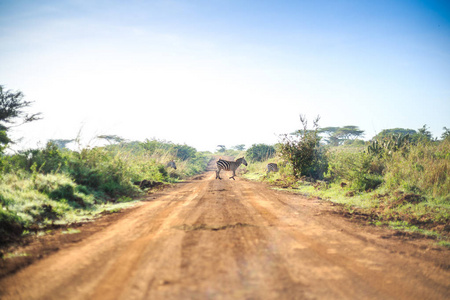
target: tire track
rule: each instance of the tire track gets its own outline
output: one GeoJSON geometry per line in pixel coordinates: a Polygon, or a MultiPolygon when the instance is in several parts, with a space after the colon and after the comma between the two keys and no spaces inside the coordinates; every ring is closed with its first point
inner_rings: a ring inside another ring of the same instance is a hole
{"type": "Polygon", "coordinates": [[[83,241],[46,258],[1,281],[2,299],[274,299],[448,299],[450,271],[441,267],[449,258],[448,251],[426,256],[435,260],[428,260],[418,254],[416,246],[380,238],[387,235],[384,230],[360,226],[330,214],[331,207],[325,203],[267,189],[264,185],[243,180],[214,180],[214,172],[208,172],[202,177],[165,192],[121,219],[83,241]]]}

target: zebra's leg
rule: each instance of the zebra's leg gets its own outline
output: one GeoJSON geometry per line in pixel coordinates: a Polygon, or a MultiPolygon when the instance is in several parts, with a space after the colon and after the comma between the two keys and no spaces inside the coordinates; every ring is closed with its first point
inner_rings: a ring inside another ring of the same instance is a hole
{"type": "Polygon", "coordinates": [[[235,174],[236,176],[234,169],[233,172],[233,176],[232,176],[229,178],[235,180],[234,176],[235,178],[235,174]]]}
{"type": "Polygon", "coordinates": [[[221,181],[220,174],[220,169],[216,171],[216,179],[220,179],[221,181]]]}

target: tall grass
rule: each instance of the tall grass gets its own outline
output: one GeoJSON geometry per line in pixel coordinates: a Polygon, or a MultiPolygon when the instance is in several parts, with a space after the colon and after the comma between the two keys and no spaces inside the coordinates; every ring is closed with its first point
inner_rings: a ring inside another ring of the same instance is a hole
{"type": "Polygon", "coordinates": [[[405,191],[427,195],[434,197],[444,197],[450,204],[450,139],[447,139],[442,142],[438,143],[433,142],[423,143],[410,147],[406,153],[399,151],[392,154],[392,156],[386,158],[385,183],[389,189],[400,189],[405,191]]]}
{"type": "Polygon", "coordinates": [[[343,180],[347,181],[352,189],[359,191],[363,191],[377,188],[383,181],[382,173],[383,169],[383,162],[380,161],[378,157],[370,155],[366,152],[352,149],[346,148],[339,149],[338,147],[328,153],[329,168],[327,176],[326,176],[328,180],[335,181],[343,180]]]}
{"type": "Polygon", "coordinates": [[[124,203],[145,192],[137,184],[143,180],[170,183],[174,182],[203,171],[206,167],[209,157],[208,153],[201,153],[186,145],[180,145],[162,141],[150,140],[143,142],[122,143],[105,147],[87,148],[77,151],[59,148],[53,143],[48,143],[45,148],[28,150],[17,154],[0,156],[0,226],[0,244],[27,230],[58,224],[64,224],[81,221],[100,213],[115,203],[124,203]],[[169,160],[174,160],[177,165],[177,170],[166,167],[169,160]]]}

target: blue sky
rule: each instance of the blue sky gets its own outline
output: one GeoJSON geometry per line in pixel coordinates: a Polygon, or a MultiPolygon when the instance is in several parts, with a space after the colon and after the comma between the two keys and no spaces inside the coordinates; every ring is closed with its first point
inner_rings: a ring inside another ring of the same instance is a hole
{"type": "Polygon", "coordinates": [[[417,129],[427,124],[434,136],[441,136],[443,126],[450,127],[450,1],[194,1],[96,1],[80,0],[40,1],[0,1],[0,83],[8,89],[21,90],[29,101],[35,101],[30,111],[43,112],[44,120],[14,129],[14,136],[23,138],[20,147],[33,147],[40,141],[42,145],[49,139],[75,138],[79,132],[86,143],[94,143],[93,137],[102,134],[115,134],[131,140],[141,140],[155,138],[191,145],[200,150],[214,150],[219,143],[230,147],[238,144],[277,143],[278,135],[300,129],[299,114],[304,114],[311,120],[319,114],[321,127],[355,125],[365,131],[366,140],[384,129],[399,127],[417,129]]]}

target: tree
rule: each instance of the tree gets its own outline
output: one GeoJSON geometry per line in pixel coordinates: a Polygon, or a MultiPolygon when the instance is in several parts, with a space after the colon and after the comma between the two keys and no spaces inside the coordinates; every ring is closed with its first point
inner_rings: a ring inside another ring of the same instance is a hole
{"type": "Polygon", "coordinates": [[[115,135],[100,135],[96,138],[103,139],[109,142],[110,145],[114,143],[114,144],[119,143],[119,144],[125,141],[125,139],[119,136],[115,135]]]}
{"type": "Polygon", "coordinates": [[[422,126],[424,127],[418,129],[418,136],[420,141],[430,141],[432,139],[432,135],[430,131],[429,130],[429,126],[428,128],[426,124],[422,126]]]}
{"type": "Polygon", "coordinates": [[[9,130],[13,127],[18,126],[34,121],[41,119],[41,113],[37,113],[29,115],[24,112],[25,108],[30,106],[33,102],[25,101],[24,99],[24,95],[21,91],[14,92],[10,90],[5,91],[4,86],[0,85],[0,142],[3,146],[2,148],[6,147],[11,141],[7,134],[8,130],[9,130]]]}
{"type": "Polygon", "coordinates": [[[190,158],[191,158],[195,157],[196,151],[197,153],[196,149],[190,146],[186,145],[181,145],[177,144],[179,145],[174,145],[174,150],[176,157],[184,161],[190,158]]]}
{"type": "Polygon", "coordinates": [[[442,133],[441,138],[442,140],[449,139],[450,139],[450,129],[446,127],[443,127],[444,132],[442,133]]]}
{"type": "Polygon", "coordinates": [[[394,128],[392,129],[385,129],[383,130],[375,136],[374,135],[373,140],[381,140],[394,136],[405,136],[407,135],[412,136],[417,133],[416,131],[412,129],[398,128],[394,128]]]}
{"type": "Polygon", "coordinates": [[[226,151],[226,149],[225,145],[217,145],[217,146],[219,149],[217,151],[222,153],[226,151]]]}
{"type": "Polygon", "coordinates": [[[331,145],[336,146],[340,143],[339,142],[338,138],[335,137],[336,132],[338,131],[340,127],[324,127],[326,128],[322,128],[318,129],[318,133],[321,134],[325,134],[328,136],[324,138],[326,142],[331,145]]]}
{"type": "Polygon", "coordinates": [[[273,146],[264,144],[253,144],[246,152],[246,156],[252,161],[260,161],[260,162],[268,159],[274,156],[276,152],[275,148],[273,146]]]}
{"type": "Polygon", "coordinates": [[[342,127],[328,127],[322,128],[317,131],[320,134],[325,134],[329,135],[324,139],[329,145],[337,146],[346,142],[347,141],[356,139],[361,137],[364,135],[364,131],[360,130],[358,126],[349,125],[342,127]]]}
{"type": "Polygon", "coordinates": [[[245,144],[240,144],[238,145],[232,147],[232,148],[238,151],[242,151],[245,150],[245,144]]]}
{"type": "Polygon", "coordinates": [[[67,145],[75,141],[75,139],[52,139],[48,142],[55,144],[60,150],[63,149],[67,148],[67,145]]]}

